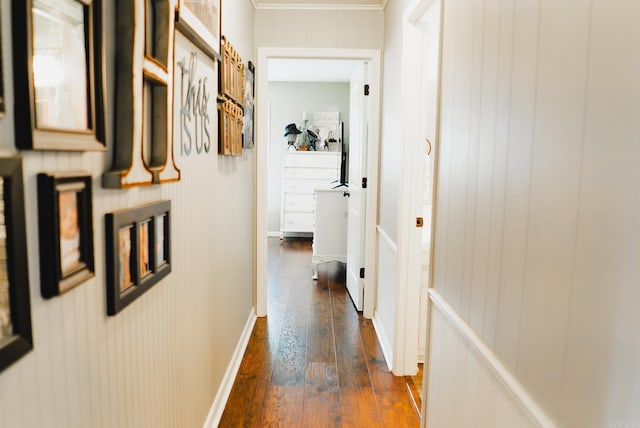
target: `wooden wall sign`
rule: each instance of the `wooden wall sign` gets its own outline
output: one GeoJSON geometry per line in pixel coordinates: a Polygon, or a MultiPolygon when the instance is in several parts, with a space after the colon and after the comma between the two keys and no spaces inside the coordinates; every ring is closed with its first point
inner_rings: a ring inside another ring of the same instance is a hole
{"type": "Polygon", "coordinates": [[[178,0],[117,0],[116,5],[116,71],[116,102],[115,121],[116,131],[111,169],[103,175],[102,186],[108,188],[122,188],[180,181],[180,172],[174,161],[173,138],[173,70],[175,23],[178,0]]]}
{"type": "Polygon", "coordinates": [[[219,120],[219,153],[225,155],[242,155],[242,131],[244,112],[243,106],[244,98],[244,65],[239,54],[224,36],[222,36],[221,47],[222,55],[222,63],[220,69],[220,92],[218,100],[219,120]]]}

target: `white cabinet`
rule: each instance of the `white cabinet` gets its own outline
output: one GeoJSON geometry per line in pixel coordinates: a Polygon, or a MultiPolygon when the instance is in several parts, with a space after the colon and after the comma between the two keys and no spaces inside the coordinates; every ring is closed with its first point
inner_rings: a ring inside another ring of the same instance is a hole
{"type": "Polygon", "coordinates": [[[315,189],[315,219],[312,260],[313,264],[313,279],[317,279],[317,267],[318,263],[330,261],[338,261],[346,263],[347,259],[347,240],[348,198],[344,195],[348,191],[348,187],[342,187],[335,189],[315,189]]]}
{"type": "Polygon", "coordinates": [[[297,151],[293,152],[287,151],[283,155],[282,174],[281,223],[280,231],[283,238],[286,233],[314,233],[314,188],[326,188],[331,182],[339,179],[340,167],[340,152],[311,152],[297,151]]]}

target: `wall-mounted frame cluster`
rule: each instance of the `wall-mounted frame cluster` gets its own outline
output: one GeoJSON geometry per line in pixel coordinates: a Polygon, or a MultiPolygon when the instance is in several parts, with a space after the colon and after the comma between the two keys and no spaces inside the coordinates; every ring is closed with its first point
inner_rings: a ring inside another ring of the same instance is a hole
{"type": "Polygon", "coordinates": [[[0,342],[0,372],[29,352],[33,347],[30,310],[29,279],[27,261],[26,235],[23,184],[22,163],[20,158],[0,158],[0,342]]]}
{"type": "Polygon", "coordinates": [[[242,155],[242,150],[243,138],[242,134],[244,111],[243,107],[244,97],[244,81],[245,69],[242,59],[238,53],[223,35],[221,42],[222,59],[219,76],[220,84],[220,93],[218,99],[219,123],[219,153],[225,155],[242,155]]]}
{"type": "Polygon", "coordinates": [[[106,214],[105,218],[107,251],[107,315],[115,315],[171,272],[170,237],[170,214],[171,202],[166,200],[133,208],[106,214]]]}
{"type": "Polygon", "coordinates": [[[105,149],[104,99],[103,95],[104,79],[102,57],[102,0],[25,0],[12,3],[13,77],[14,83],[16,144],[19,149],[36,150],[61,150],[80,151],[105,149]]]}
{"type": "Polygon", "coordinates": [[[90,173],[58,173],[54,174],[40,173],[38,177],[38,202],[40,249],[41,295],[45,298],[58,296],[94,276],[93,226],[92,205],[92,182],[90,173]]]}

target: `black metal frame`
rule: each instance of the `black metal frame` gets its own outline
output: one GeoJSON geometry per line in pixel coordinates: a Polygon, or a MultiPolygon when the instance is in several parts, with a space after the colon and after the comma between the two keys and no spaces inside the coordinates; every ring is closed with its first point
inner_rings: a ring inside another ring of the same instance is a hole
{"type": "Polygon", "coordinates": [[[171,253],[170,215],[171,201],[165,200],[129,209],[105,214],[107,273],[107,315],[115,315],[135,300],[141,295],[171,272],[171,253]],[[129,269],[131,276],[131,285],[124,290],[120,290],[120,279],[121,259],[119,251],[119,234],[121,229],[132,227],[131,242],[131,252],[129,269]],[[148,238],[149,258],[151,268],[149,273],[143,276],[141,274],[140,261],[140,227],[144,222],[149,222],[149,234],[148,238]],[[163,221],[163,260],[157,260],[156,226],[159,220],[163,221]]]}
{"type": "Polygon", "coordinates": [[[14,157],[12,158],[0,158],[0,175],[3,179],[3,191],[5,215],[5,222],[7,234],[6,242],[7,262],[7,271],[9,284],[10,310],[14,336],[4,346],[0,347],[0,372],[33,349],[27,258],[24,200],[22,166],[21,158],[14,157]]]}
{"type": "Polygon", "coordinates": [[[49,298],[59,295],[84,282],[95,275],[94,260],[93,232],[92,197],[92,179],[90,173],[57,173],[53,174],[41,173],[38,176],[38,201],[39,223],[40,253],[41,293],[44,298],[49,298]],[[59,195],[65,191],[75,191],[77,196],[77,224],[80,236],[79,248],[80,252],[80,262],[77,267],[67,272],[63,271],[60,241],[61,237],[59,195]]]}
{"type": "Polygon", "coordinates": [[[33,0],[11,2],[13,53],[14,106],[14,116],[17,148],[23,150],[49,150],[72,151],[105,150],[104,79],[105,75],[103,61],[102,0],[74,0],[83,5],[85,13],[86,55],[88,95],[87,100],[89,131],[85,132],[51,128],[36,128],[35,95],[33,68],[33,0]]]}

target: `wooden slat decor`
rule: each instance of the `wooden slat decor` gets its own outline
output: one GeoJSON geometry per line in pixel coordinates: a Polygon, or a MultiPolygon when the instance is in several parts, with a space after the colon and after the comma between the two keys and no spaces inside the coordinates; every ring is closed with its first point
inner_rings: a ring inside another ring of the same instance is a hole
{"type": "Polygon", "coordinates": [[[222,54],[222,63],[220,67],[220,93],[218,99],[219,121],[219,154],[237,156],[242,154],[242,130],[244,114],[243,104],[244,96],[244,65],[239,54],[223,35],[221,45],[222,54]]]}

